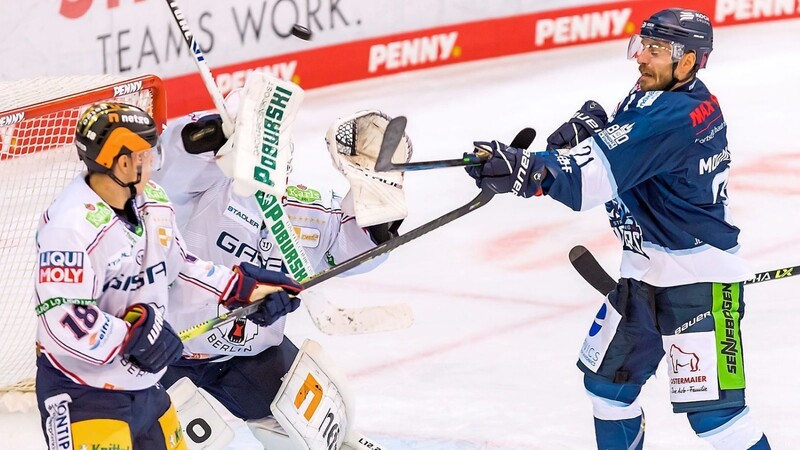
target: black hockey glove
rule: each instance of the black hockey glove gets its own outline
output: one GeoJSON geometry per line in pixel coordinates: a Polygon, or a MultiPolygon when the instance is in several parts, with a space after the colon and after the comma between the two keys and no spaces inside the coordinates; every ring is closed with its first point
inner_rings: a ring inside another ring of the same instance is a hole
{"type": "Polygon", "coordinates": [[[474,142],[475,153],[482,157],[488,153],[492,156],[482,165],[466,167],[467,173],[476,180],[477,186],[481,188],[486,187],[497,193],[505,193],[510,192],[525,198],[542,195],[542,182],[546,174],[546,169],[542,159],[534,155],[526,149],[520,149],[509,147],[497,141],[489,142],[474,142]]]}
{"type": "Polygon", "coordinates": [[[237,283],[230,295],[222,304],[229,309],[233,309],[245,306],[262,298],[255,290],[260,286],[267,286],[281,288],[277,291],[266,295],[267,300],[261,304],[257,310],[245,317],[260,326],[269,326],[281,317],[296,310],[300,304],[300,299],[290,295],[298,295],[304,287],[281,272],[264,269],[252,264],[244,262],[232,268],[239,276],[237,283]]]}
{"type": "Polygon", "coordinates": [[[147,372],[156,373],[180,359],[183,351],[183,345],[178,335],[156,310],[155,308],[148,304],[139,303],[131,306],[124,313],[123,320],[130,323],[131,327],[125,340],[122,345],[121,354],[147,372]]]}
{"type": "Polygon", "coordinates": [[[563,124],[547,138],[547,149],[565,149],[574,147],[580,142],[595,134],[607,125],[608,118],[602,107],[595,101],[589,100],[575,113],[569,121],[563,124]]]}

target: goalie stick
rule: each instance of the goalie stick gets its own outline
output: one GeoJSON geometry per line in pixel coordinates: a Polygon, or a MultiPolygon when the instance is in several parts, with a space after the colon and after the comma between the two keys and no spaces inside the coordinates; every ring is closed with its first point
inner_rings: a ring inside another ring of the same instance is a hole
{"type": "MultiPolygon", "coordinates": [[[[569,254],[570,262],[578,273],[595,289],[602,294],[606,295],[614,289],[617,283],[602,267],[588,249],[581,245],[572,248],[569,254]]],[[[756,273],[754,277],[744,281],[745,285],[785,278],[800,274],[800,266],[792,266],[756,273]]]]}
{"type": "MultiPolygon", "coordinates": [[[[416,228],[404,234],[389,240],[368,251],[364,252],[337,265],[308,278],[302,283],[305,288],[309,288],[325,281],[395,249],[423,235],[457,219],[485,205],[494,197],[495,193],[487,189],[483,189],[476,197],[466,204],[416,228]]],[[[264,299],[234,310],[194,326],[179,333],[182,340],[188,340],[227,323],[238,318],[247,316],[256,310],[264,299]]],[[[517,148],[527,148],[535,138],[536,132],[530,128],[525,128],[517,134],[511,145],[517,148]]],[[[390,138],[396,138],[398,143],[402,134],[390,138]]],[[[385,134],[384,142],[389,138],[385,134]]]]}
{"type": "Polygon", "coordinates": [[[404,133],[407,122],[406,118],[401,115],[392,119],[387,126],[385,133],[385,138],[382,144],[376,160],[375,171],[379,172],[400,171],[410,171],[436,169],[440,168],[479,165],[484,163],[487,159],[474,155],[467,155],[459,159],[440,160],[413,162],[398,164],[393,163],[391,159],[404,133]],[[394,143],[393,147],[390,143],[394,143]]]}
{"type": "MultiPolygon", "coordinates": [[[[384,331],[409,327],[413,320],[409,306],[404,304],[392,305],[378,305],[366,307],[340,308],[333,305],[323,297],[311,294],[302,302],[316,327],[326,334],[351,334],[384,331]]],[[[185,17],[174,0],[165,0],[190,49],[201,78],[221,117],[225,136],[230,137],[233,131],[234,124],[221,93],[205,60],[204,54],[194,38],[185,17]]],[[[277,246],[287,267],[296,269],[291,275],[302,282],[303,274],[313,274],[313,268],[295,233],[289,231],[290,245],[285,246],[281,245],[277,246]],[[302,264],[288,265],[287,254],[294,253],[302,264]]],[[[283,230],[294,230],[279,200],[282,193],[276,196],[263,191],[256,194],[266,226],[271,229],[276,223],[282,223],[283,230]]]]}

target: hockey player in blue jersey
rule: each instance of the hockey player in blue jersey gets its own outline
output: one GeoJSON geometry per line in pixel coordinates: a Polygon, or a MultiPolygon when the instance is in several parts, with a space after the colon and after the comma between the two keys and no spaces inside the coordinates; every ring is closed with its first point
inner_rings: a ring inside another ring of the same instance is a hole
{"type": "Polygon", "coordinates": [[[533,154],[526,150],[510,148],[496,141],[475,143],[476,150],[491,151],[492,157],[483,165],[466,169],[480,187],[524,197],[547,195],[579,212],[604,204],[613,230],[622,244],[621,280],[605,300],[579,352],[578,367],[584,372],[584,384],[593,405],[598,449],[642,449],[646,422],[637,398],[643,385],[654,373],[665,354],[674,413],[685,413],[693,430],[716,449],[769,449],[767,438],[755,422],[745,402],[745,380],[740,321],[744,314],[743,281],[750,277],[750,269],[739,253],[738,230],[730,221],[727,188],[730,160],[725,123],[718,101],[695,75],[705,66],[712,49],[712,28],[708,17],[696,11],[670,8],[650,16],[629,42],[628,57],[638,62],[640,76],[634,89],[622,100],[610,122],[600,106],[589,100],[575,115],[548,138],[549,154],[533,154]]]}

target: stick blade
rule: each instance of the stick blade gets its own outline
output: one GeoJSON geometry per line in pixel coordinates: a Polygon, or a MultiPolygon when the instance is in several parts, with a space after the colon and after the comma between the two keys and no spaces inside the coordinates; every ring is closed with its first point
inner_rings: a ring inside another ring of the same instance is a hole
{"type": "Polygon", "coordinates": [[[376,160],[375,171],[379,172],[392,171],[394,165],[391,160],[404,134],[407,123],[407,118],[401,115],[390,120],[386,128],[378,155],[376,160]]]}
{"type": "Polygon", "coordinates": [[[603,295],[607,295],[614,290],[617,284],[615,280],[605,271],[588,249],[581,244],[572,248],[569,253],[570,262],[578,273],[594,288],[603,295]]]}
{"type": "Polygon", "coordinates": [[[414,321],[413,311],[409,305],[405,303],[368,306],[364,307],[349,307],[343,308],[335,306],[326,299],[323,293],[306,289],[301,295],[302,299],[301,303],[305,306],[315,326],[325,334],[340,336],[393,331],[410,327],[414,321]]]}
{"type": "Polygon", "coordinates": [[[520,130],[512,141],[510,145],[511,147],[521,149],[527,149],[532,143],[536,136],[536,131],[532,128],[525,128],[520,130]]]}

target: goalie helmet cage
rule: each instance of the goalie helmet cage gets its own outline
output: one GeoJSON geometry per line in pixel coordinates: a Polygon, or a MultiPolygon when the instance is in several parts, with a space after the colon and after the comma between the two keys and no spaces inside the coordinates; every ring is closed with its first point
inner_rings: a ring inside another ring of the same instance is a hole
{"type": "Polygon", "coordinates": [[[34,390],[36,317],[34,310],[34,281],[36,262],[34,235],[41,214],[61,191],[85,167],[78,157],[74,142],[77,119],[89,105],[103,101],[115,101],[137,105],[153,116],[160,131],[166,122],[166,97],[162,82],[157,76],[147,75],[134,78],[110,75],[45,77],[0,83],[0,177],[4,190],[0,198],[0,286],[4,287],[0,301],[0,405],[0,409],[12,410],[23,408],[14,405],[22,393],[30,393],[34,390]]]}

